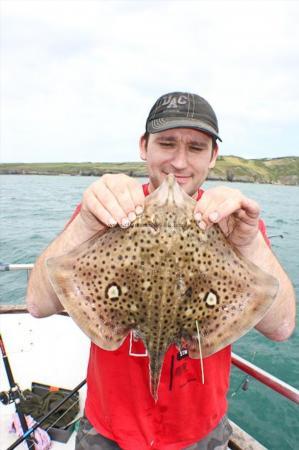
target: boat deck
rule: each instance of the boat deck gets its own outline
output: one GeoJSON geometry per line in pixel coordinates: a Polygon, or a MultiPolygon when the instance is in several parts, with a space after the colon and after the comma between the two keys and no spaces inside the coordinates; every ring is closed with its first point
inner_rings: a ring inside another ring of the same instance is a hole
{"type": "MultiPolygon", "coordinates": [[[[33,381],[48,385],[72,389],[85,379],[90,342],[72,320],[65,316],[56,315],[48,318],[36,319],[28,314],[0,314],[0,329],[15,381],[22,390],[30,388],[33,381]]],[[[16,434],[7,433],[12,415],[15,411],[14,404],[6,405],[0,404],[0,449],[3,450],[9,447],[17,438],[16,434]]],[[[9,390],[9,385],[2,358],[0,368],[0,392],[9,390]]],[[[64,444],[53,441],[53,450],[60,449],[74,449],[75,433],[73,433],[68,442],[64,444]]],[[[86,385],[80,391],[80,412],[78,416],[82,415],[86,391],[86,385]]]]}

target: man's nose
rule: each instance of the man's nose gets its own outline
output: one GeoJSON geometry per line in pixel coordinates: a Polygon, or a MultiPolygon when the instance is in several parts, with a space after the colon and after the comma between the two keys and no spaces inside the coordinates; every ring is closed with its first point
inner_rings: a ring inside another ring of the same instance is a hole
{"type": "Polygon", "coordinates": [[[188,163],[187,158],[187,154],[185,148],[181,147],[179,147],[176,151],[171,162],[172,166],[177,169],[183,169],[187,167],[188,163]]]}

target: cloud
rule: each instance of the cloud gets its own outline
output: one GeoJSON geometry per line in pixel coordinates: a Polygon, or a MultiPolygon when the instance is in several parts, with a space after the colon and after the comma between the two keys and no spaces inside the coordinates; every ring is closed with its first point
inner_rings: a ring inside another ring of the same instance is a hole
{"type": "Polygon", "coordinates": [[[223,144],[220,151],[245,156],[280,156],[298,153],[299,145],[297,131],[299,116],[299,65],[298,52],[299,32],[297,27],[299,7],[295,2],[262,1],[258,2],[200,1],[129,2],[62,1],[24,1],[2,1],[1,45],[1,160],[7,161],[118,161],[138,159],[138,137],[143,132],[146,115],[152,104],[160,94],[174,90],[185,90],[198,93],[208,99],[217,112],[223,144]]]}

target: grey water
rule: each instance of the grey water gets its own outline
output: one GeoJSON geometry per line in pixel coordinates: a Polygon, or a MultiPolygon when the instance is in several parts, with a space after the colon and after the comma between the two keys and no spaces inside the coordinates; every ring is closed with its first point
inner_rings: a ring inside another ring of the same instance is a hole
{"type": "MultiPolygon", "coordinates": [[[[0,261],[7,263],[33,263],[40,253],[62,230],[77,204],[81,201],[82,193],[96,178],[90,177],[8,175],[1,175],[0,180],[0,261]]],[[[299,436],[299,420],[298,407],[290,401],[280,396],[250,377],[248,390],[243,390],[242,385],[245,378],[244,373],[232,367],[231,386],[229,394],[229,417],[271,450],[294,450],[298,448],[299,436]]],[[[262,208],[262,216],[266,223],[269,236],[278,236],[271,238],[272,248],[292,281],[298,298],[299,297],[299,187],[232,183],[229,187],[239,189],[245,194],[258,201],[262,208]]],[[[299,389],[299,334],[297,330],[287,342],[272,342],[253,330],[234,344],[233,351],[299,389]]],[[[0,304],[15,304],[24,302],[27,281],[26,274],[22,272],[0,272],[0,304]]],[[[204,189],[221,184],[219,182],[206,182],[204,189]]]]}

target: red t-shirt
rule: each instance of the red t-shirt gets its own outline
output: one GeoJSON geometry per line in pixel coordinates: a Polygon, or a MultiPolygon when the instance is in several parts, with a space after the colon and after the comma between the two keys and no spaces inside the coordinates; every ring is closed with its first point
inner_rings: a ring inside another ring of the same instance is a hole
{"type": "MultiPolygon", "coordinates": [[[[178,350],[174,344],[169,348],[165,356],[159,386],[157,403],[151,396],[149,386],[149,360],[143,342],[135,339],[132,332],[117,351],[104,350],[92,343],[90,353],[87,376],[87,395],[85,407],[85,414],[91,423],[99,433],[116,442],[123,450],[179,450],[199,441],[215,428],[228,409],[226,397],[228,391],[231,359],[231,350],[230,346],[203,360],[205,381],[202,385],[200,361],[187,356],[181,359],[178,358],[178,350]]],[[[260,221],[260,229],[267,241],[264,223],[260,221]]],[[[148,195],[148,185],[143,185],[144,194],[148,195]]],[[[80,204],[73,215],[71,220],[80,212],[80,204]]],[[[199,190],[197,199],[201,198],[203,191],[199,190]]]]}

